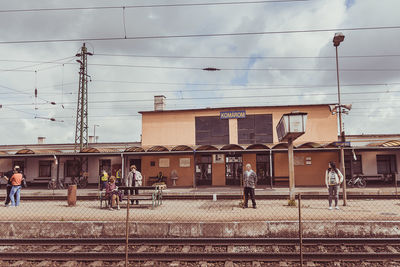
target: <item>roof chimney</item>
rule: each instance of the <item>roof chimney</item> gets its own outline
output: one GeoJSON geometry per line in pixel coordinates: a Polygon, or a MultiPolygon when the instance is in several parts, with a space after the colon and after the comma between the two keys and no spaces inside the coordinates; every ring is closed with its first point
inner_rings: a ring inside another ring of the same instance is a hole
{"type": "Polygon", "coordinates": [[[166,100],[166,97],[163,95],[157,95],[159,96],[154,96],[154,110],[157,111],[163,111],[165,108],[166,102],[165,104],[166,100]]]}
{"type": "Polygon", "coordinates": [[[38,144],[44,144],[44,142],[46,138],[47,137],[38,137],[38,144]]]}

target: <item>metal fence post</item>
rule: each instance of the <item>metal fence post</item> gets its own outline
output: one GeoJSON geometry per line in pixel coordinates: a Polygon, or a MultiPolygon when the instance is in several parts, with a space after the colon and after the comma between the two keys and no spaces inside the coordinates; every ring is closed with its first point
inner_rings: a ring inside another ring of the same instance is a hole
{"type": "Polygon", "coordinates": [[[125,256],[125,266],[128,267],[129,263],[129,256],[128,258],[129,252],[129,247],[128,249],[129,243],[129,214],[130,204],[129,206],[130,200],[130,191],[128,188],[127,205],[126,222],[126,239],[125,256]]]}
{"type": "Polygon", "coordinates": [[[298,196],[298,209],[299,215],[298,213],[299,221],[299,236],[300,254],[300,266],[303,266],[303,258],[302,243],[303,239],[302,232],[302,224],[301,207],[301,193],[299,193],[298,196]]]}

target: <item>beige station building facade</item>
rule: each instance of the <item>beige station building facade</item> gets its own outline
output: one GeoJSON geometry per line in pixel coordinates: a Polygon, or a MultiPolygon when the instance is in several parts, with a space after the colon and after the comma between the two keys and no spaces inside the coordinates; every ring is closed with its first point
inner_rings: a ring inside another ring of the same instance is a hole
{"type": "MultiPolygon", "coordinates": [[[[295,112],[308,113],[305,134],[294,141],[295,186],[324,186],[324,174],[329,161],[335,161],[339,167],[338,129],[337,116],[331,112],[328,104],[279,106],[234,107],[178,110],[164,110],[165,98],[161,98],[161,106],[156,102],[154,111],[141,111],[142,121],[142,133],[140,142],[116,143],[89,143],[89,147],[79,152],[73,152],[74,144],[0,145],[0,172],[6,172],[16,165],[22,166],[30,183],[48,183],[51,178],[66,181],[76,174],[75,167],[77,158],[86,158],[90,184],[98,184],[100,171],[106,170],[113,175],[121,168],[124,176],[128,173],[130,165],[135,164],[144,176],[146,186],[152,184],[160,172],[167,186],[188,187],[211,186],[239,186],[245,164],[250,163],[258,176],[258,186],[263,187],[288,186],[288,166],[287,143],[280,143],[277,136],[276,127],[283,114],[295,112]]],[[[386,183],[392,183],[397,174],[400,156],[400,135],[362,135],[346,137],[350,144],[345,149],[346,178],[354,175],[362,175],[386,183]]]]}

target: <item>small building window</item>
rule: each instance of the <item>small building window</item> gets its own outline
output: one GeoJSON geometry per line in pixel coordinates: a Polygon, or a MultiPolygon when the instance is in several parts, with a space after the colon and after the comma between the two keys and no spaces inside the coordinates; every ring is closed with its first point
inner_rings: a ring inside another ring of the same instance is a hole
{"type": "Polygon", "coordinates": [[[155,161],[150,161],[150,166],[154,167],[155,165],[155,161]]]}
{"type": "Polygon", "coordinates": [[[51,177],[51,171],[52,161],[39,161],[39,177],[51,177]]]}
{"type": "Polygon", "coordinates": [[[378,155],[376,156],[377,162],[377,173],[380,174],[392,174],[397,173],[396,155],[378,155]]]}
{"type": "Polygon", "coordinates": [[[66,171],[66,177],[78,177],[79,175],[80,170],[79,169],[79,161],[77,160],[67,160],[66,165],[67,166],[66,171]]]}

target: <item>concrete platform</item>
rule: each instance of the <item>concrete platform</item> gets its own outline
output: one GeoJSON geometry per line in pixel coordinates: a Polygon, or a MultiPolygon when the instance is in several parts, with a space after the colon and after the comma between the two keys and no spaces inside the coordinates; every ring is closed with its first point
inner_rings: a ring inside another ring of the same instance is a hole
{"type": "MultiPolygon", "coordinates": [[[[190,198],[194,196],[207,196],[211,198],[213,194],[221,196],[239,196],[241,191],[240,187],[209,187],[187,188],[179,188],[175,187],[163,190],[164,196],[174,196],[182,198],[190,198]]],[[[395,195],[396,191],[394,187],[368,187],[363,189],[357,188],[348,188],[346,192],[350,195],[395,195]]],[[[57,190],[49,190],[46,188],[22,188],[22,197],[27,197],[32,198],[36,196],[38,197],[67,196],[67,189],[57,190]]],[[[289,189],[286,187],[278,187],[272,189],[268,187],[258,187],[256,190],[256,195],[261,196],[289,196],[289,189]]],[[[304,195],[320,195],[324,196],[327,195],[327,189],[324,187],[302,187],[296,188],[296,192],[300,192],[304,195]]],[[[99,193],[96,187],[89,189],[77,189],[77,197],[97,197],[99,193]]],[[[5,186],[3,185],[0,191],[0,197],[5,197],[6,193],[5,186]]],[[[400,195],[400,189],[398,194],[400,195]]]]}
{"type": "MultiPolygon", "coordinates": [[[[132,237],[278,237],[297,237],[299,226],[298,207],[289,207],[286,200],[257,200],[257,209],[248,208],[244,209],[240,208],[238,200],[165,200],[162,205],[154,209],[144,203],[129,210],[129,232],[132,237]]],[[[22,201],[20,207],[0,207],[0,238],[71,237],[123,237],[125,232],[127,210],[123,204],[120,210],[99,209],[99,201],[78,201],[76,206],[68,207],[66,201],[22,201]]],[[[301,210],[304,237],[400,237],[400,200],[380,200],[362,199],[349,201],[346,207],[340,206],[340,210],[328,210],[328,200],[302,200],[301,210]]]]}

